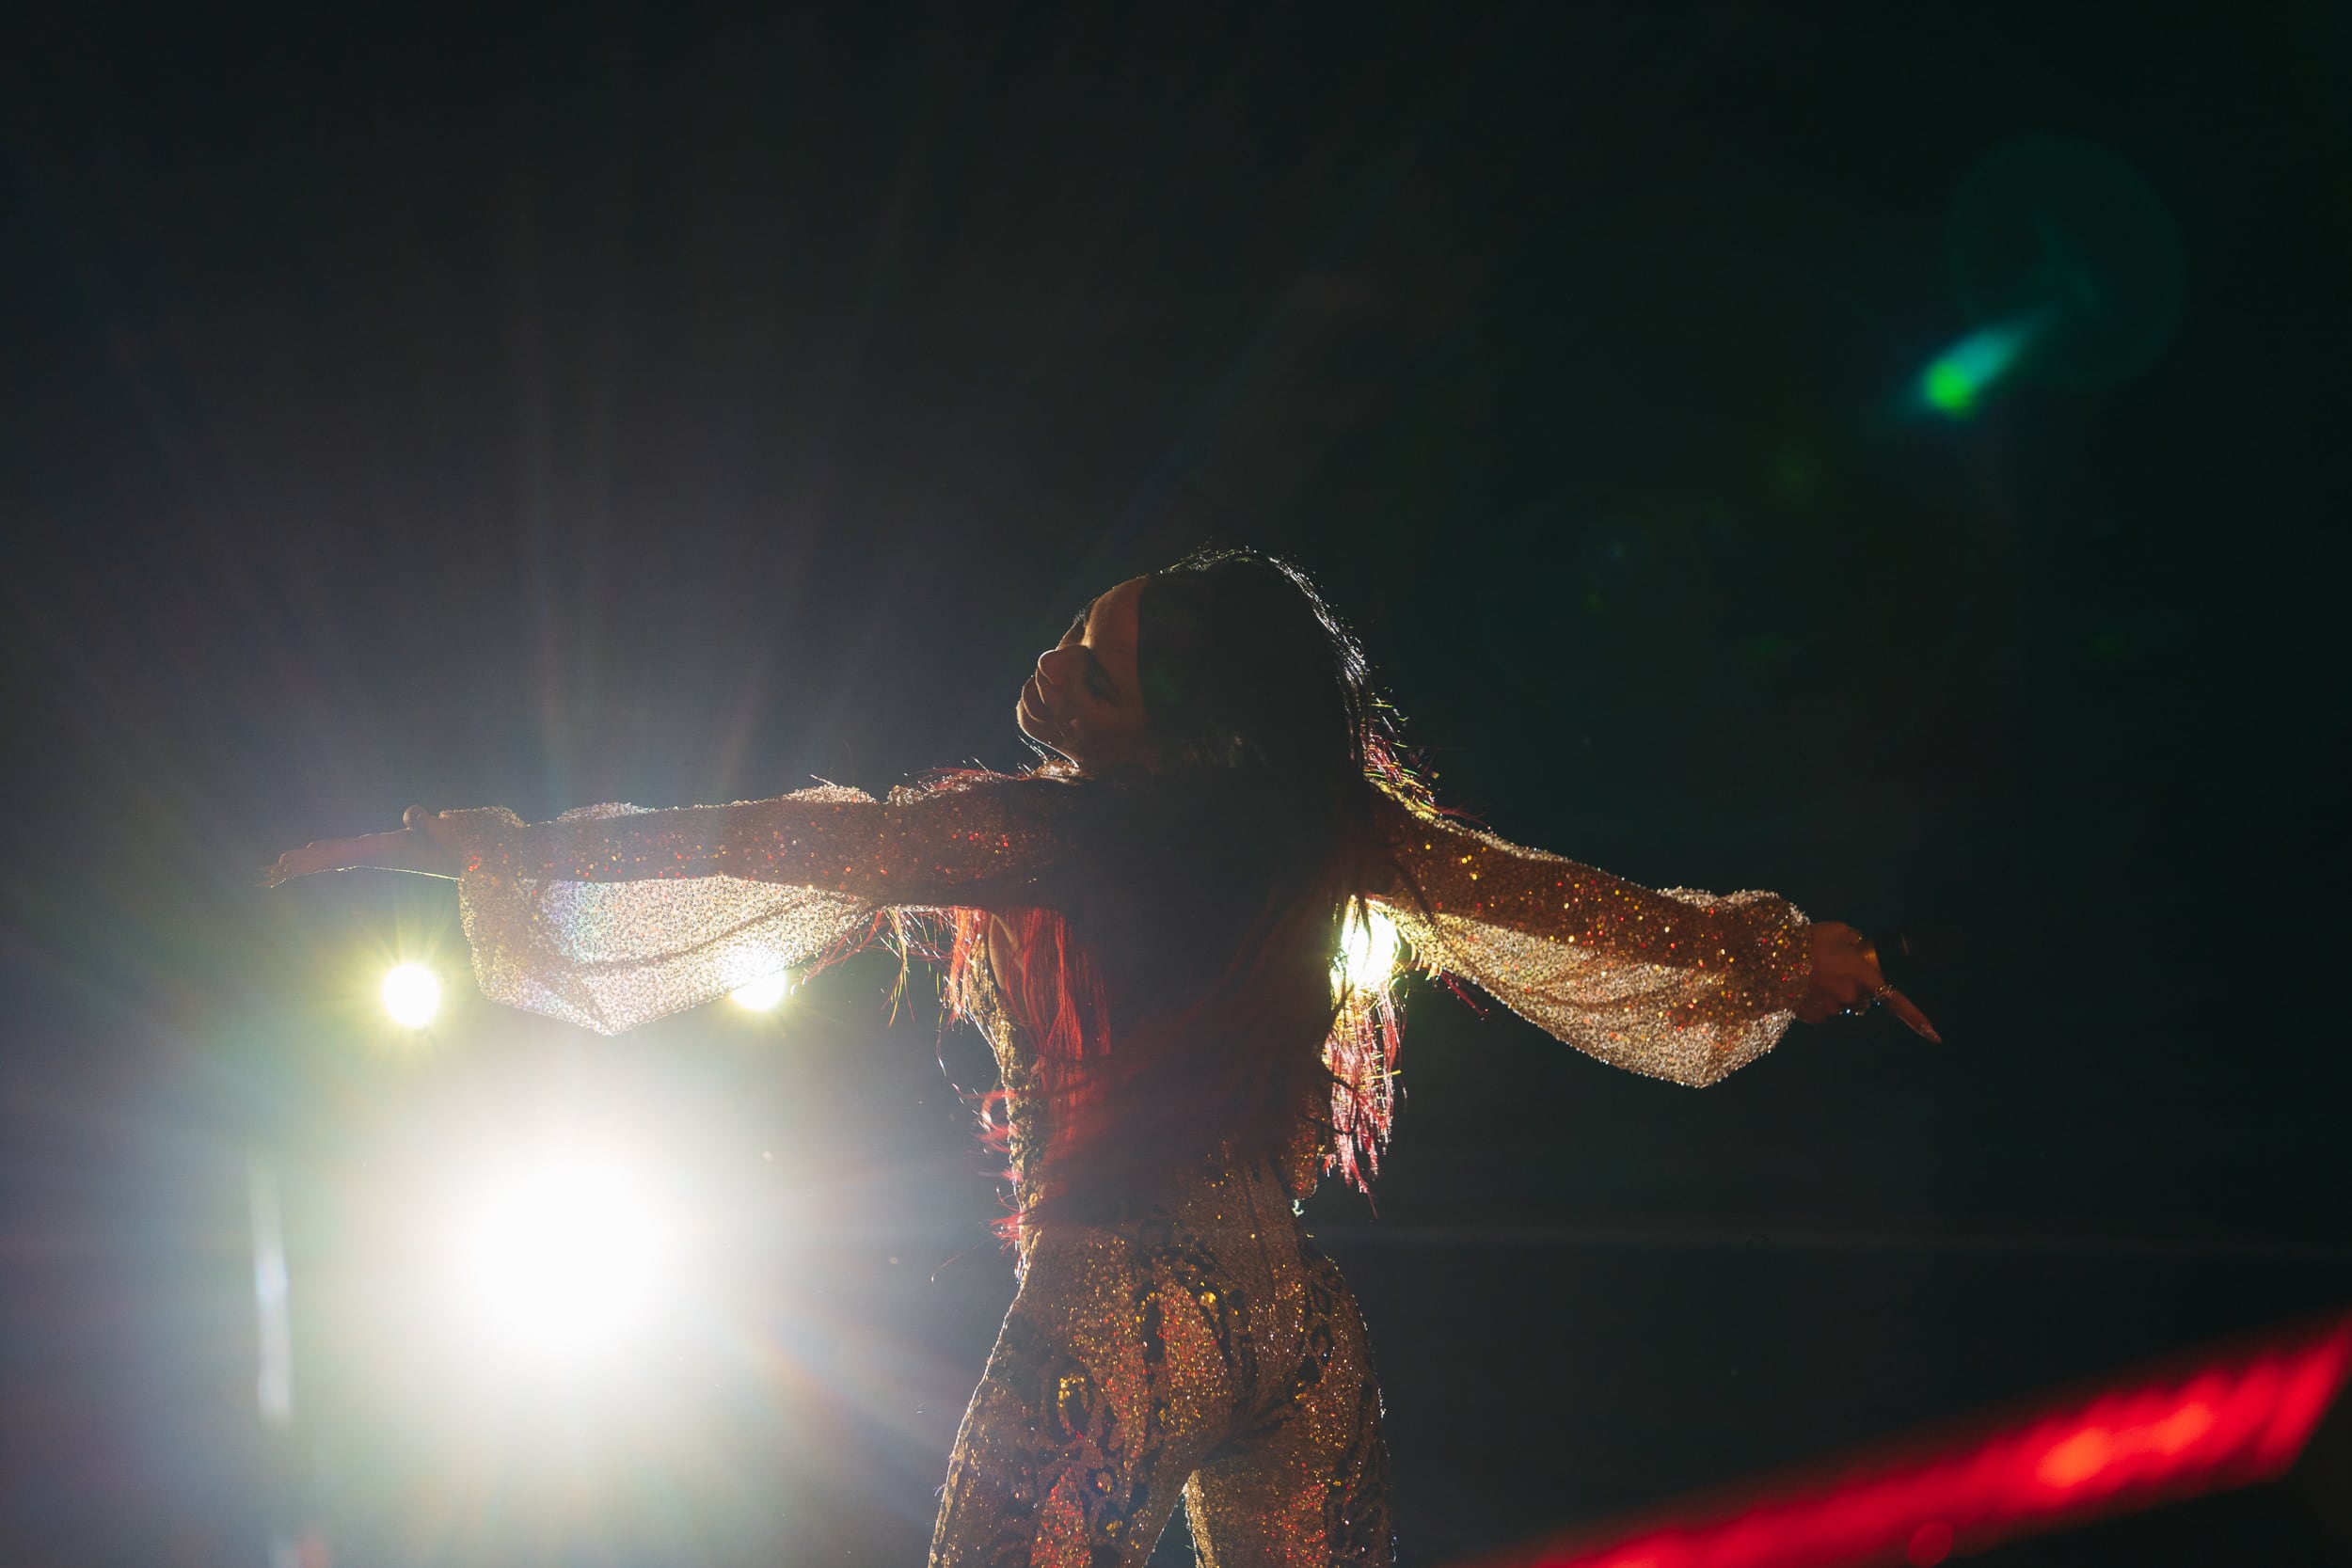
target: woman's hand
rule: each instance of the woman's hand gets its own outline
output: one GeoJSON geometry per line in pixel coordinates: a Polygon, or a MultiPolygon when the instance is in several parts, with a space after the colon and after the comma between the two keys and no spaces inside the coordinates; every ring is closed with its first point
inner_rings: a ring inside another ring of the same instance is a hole
{"type": "Polygon", "coordinates": [[[1874,945],[1857,929],[1837,922],[1816,922],[1810,927],[1811,962],[1810,991],[1795,1011],[1801,1021],[1816,1023],[1842,1012],[1863,1013],[1881,1001],[1914,1032],[1940,1044],[1940,1037],[1925,1015],[1907,998],[1885,982],[1874,945]]]}
{"type": "Polygon", "coordinates": [[[324,871],[355,868],[384,868],[447,878],[457,878],[462,868],[454,826],[445,817],[413,805],[404,814],[404,829],[343,839],[318,841],[282,855],[267,873],[266,884],[273,887],[294,878],[324,871]]]}

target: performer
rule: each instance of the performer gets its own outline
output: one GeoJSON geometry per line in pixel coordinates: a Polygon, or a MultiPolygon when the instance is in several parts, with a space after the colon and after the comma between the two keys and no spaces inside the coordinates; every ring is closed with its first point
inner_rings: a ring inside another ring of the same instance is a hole
{"type": "Polygon", "coordinates": [[[280,859],[270,879],[372,865],[455,877],[481,990],[495,999],[612,1033],[711,1000],[755,977],[853,950],[890,923],[919,916],[940,934],[951,1006],[989,1033],[1003,1078],[993,1118],[1015,1177],[1019,1289],[955,1445],[930,1558],[940,1567],[1142,1564],[1182,1495],[1201,1561],[1218,1568],[1391,1561],[1380,1398],[1355,1298],[1302,1229],[1295,1202],[1327,1171],[1368,1184],[1390,1129],[1397,1028],[1386,986],[1334,967],[1344,942],[1385,914],[1422,968],[1467,978],[1563,1040],[1612,1065],[1700,1086],[1767,1052],[1789,1023],[1883,1004],[1931,1039],[1928,1019],[1885,981],[1868,941],[1768,895],[1650,891],[1448,819],[1396,755],[1360,652],[1301,574],[1263,555],[1228,551],[1115,586],[1083,610],[1020,691],[1016,722],[1043,758],[1029,775],[952,774],[880,800],[830,785],[759,802],[648,812],[606,806],[528,826],[505,811],[408,812],[402,831],[312,845],[280,859]]]}

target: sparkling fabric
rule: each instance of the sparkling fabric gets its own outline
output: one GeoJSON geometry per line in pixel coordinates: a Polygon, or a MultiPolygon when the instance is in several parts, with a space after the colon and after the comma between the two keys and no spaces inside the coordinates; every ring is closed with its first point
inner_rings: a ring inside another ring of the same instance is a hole
{"type": "MultiPolygon", "coordinates": [[[[1293,1199],[1310,1190],[1325,1153],[1305,1134],[1279,1161],[1215,1158],[1178,1179],[1132,1222],[1025,1230],[1020,1288],[956,1443],[931,1556],[942,1568],[1116,1568],[1143,1562],[1182,1496],[1202,1561],[1218,1568],[1391,1561],[1378,1389],[1353,1294],[1299,1227],[1293,1199]]],[[[1074,845],[1069,786],[1025,780],[1007,788],[903,792],[886,802],[834,786],[731,806],[655,812],[606,806],[528,826],[502,810],[460,814],[463,916],[484,994],[611,1034],[717,998],[739,985],[854,945],[888,910],[1041,908],[1074,845]]],[[[1658,893],[1398,805],[1389,833],[1391,877],[1379,895],[1422,966],[1467,977],[1561,1039],[1610,1064],[1694,1085],[1711,1083],[1772,1047],[1807,981],[1804,919],[1785,901],[1765,894],[1658,893]]],[[[1045,1140],[1034,1050],[997,1006],[982,1007],[1005,1084],[1015,1164],[1028,1164],[1045,1140]]]]}
{"type": "Polygon", "coordinates": [[[1556,1037],[1611,1065],[1695,1086],[1710,1085],[1768,1051],[1787,1029],[1810,980],[1805,919],[1786,899],[1755,891],[1721,896],[1681,889],[1652,892],[1585,865],[1518,846],[1454,822],[1403,813],[1390,844],[1398,880],[1385,902],[1420,964],[1467,978],[1556,1037]]]}
{"type": "MultiPolygon", "coordinates": [[[[1021,790],[903,792],[887,802],[835,785],[727,806],[648,812],[623,805],[594,807],[532,826],[500,809],[455,813],[466,852],[460,907],[484,995],[611,1034],[713,1000],[748,981],[816,959],[860,935],[887,909],[1012,905],[1064,854],[1065,787],[1039,784],[1021,790]]],[[[1808,978],[1805,920],[1788,902],[1765,893],[1652,892],[1581,864],[1400,807],[1390,837],[1395,881],[1384,900],[1422,967],[1466,977],[1557,1037],[1613,1066],[1693,1085],[1711,1084],[1771,1048],[1790,1022],[1808,978]]]]}
{"type": "Polygon", "coordinates": [[[1047,1228],[1024,1243],[1022,1283],[956,1441],[932,1545],[934,1568],[1130,1568],[1146,1560],[1181,1496],[1200,1561],[1214,1568],[1320,1568],[1332,1563],[1384,1568],[1393,1560],[1379,1393],[1360,1314],[1345,1281],[1308,1239],[1294,1212],[1290,1180],[1264,1162],[1211,1161],[1131,1225],[1047,1228]]]}
{"type": "Polygon", "coordinates": [[[501,808],[455,813],[464,857],[459,903],[480,988],[487,998],[612,1035],[714,1000],[753,980],[822,958],[871,930],[875,915],[890,908],[950,906],[966,899],[1011,900],[1055,860],[1057,785],[1019,793],[964,791],[911,794],[885,803],[853,789],[826,785],[763,801],[658,811],[615,804],[588,808],[532,826],[501,808]]]}

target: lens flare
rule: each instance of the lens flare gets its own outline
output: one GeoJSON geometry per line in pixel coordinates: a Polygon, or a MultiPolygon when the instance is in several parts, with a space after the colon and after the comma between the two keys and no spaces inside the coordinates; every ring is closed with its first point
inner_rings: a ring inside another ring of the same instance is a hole
{"type": "Polygon", "coordinates": [[[1722,1493],[1634,1523],[1613,1537],[1586,1526],[1559,1542],[1540,1542],[1482,1560],[1497,1568],[1599,1568],[1706,1563],[1717,1568],[1887,1563],[1900,1551],[1914,1568],[1933,1568],[1955,1554],[1982,1551],[2015,1539],[2276,1479],[2294,1468],[2342,1394],[2352,1368],[2352,1317],[2339,1315],[2185,1362],[2132,1373],[2095,1394],[2060,1394],[1990,1429],[1963,1421],[1938,1436],[1900,1439],[1758,1488],[1722,1493]]]}
{"type": "Polygon", "coordinates": [[[1333,967],[1334,992],[1368,995],[1383,989],[1394,978],[1401,956],[1401,939],[1392,919],[1376,907],[1366,906],[1349,918],[1343,931],[1342,948],[1333,967]]]}
{"type": "Polygon", "coordinates": [[[560,1159],[522,1171],[494,1191],[473,1220],[468,1235],[468,1263],[474,1297],[488,1324],[505,1345],[526,1354],[564,1357],[609,1346],[642,1312],[654,1292],[663,1257],[662,1227],[641,1185],[618,1164],[596,1160],[560,1159]]]}
{"type": "Polygon", "coordinates": [[[1921,400],[1928,407],[1955,420],[1969,418],[1985,393],[2006,377],[2042,334],[2047,324],[2046,311],[1984,327],[1953,344],[1923,372],[1919,388],[1921,400]]]}
{"type": "Polygon", "coordinates": [[[412,1029],[420,1028],[431,1022],[437,1012],[440,1001],[440,987],[437,977],[429,969],[416,963],[403,963],[393,968],[385,976],[381,990],[383,1005],[392,1019],[403,1026],[412,1029]]]}
{"type": "Polygon", "coordinates": [[[769,1011],[777,1006],[793,990],[792,978],[788,972],[781,971],[749,983],[730,992],[730,999],[739,1006],[753,1011],[769,1011]]]}

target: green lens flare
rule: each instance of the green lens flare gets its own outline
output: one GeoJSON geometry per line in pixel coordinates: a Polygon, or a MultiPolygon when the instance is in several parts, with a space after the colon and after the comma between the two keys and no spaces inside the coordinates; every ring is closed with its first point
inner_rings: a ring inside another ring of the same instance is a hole
{"type": "Polygon", "coordinates": [[[1919,394],[1926,406],[1953,419],[1967,419],[1982,397],[2012,370],[2043,329],[2048,316],[2045,312],[1983,327],[1958,341],[1933,361],[1922,375],[1919,394]]]}
{"type": "Polygon", "coordinates": [[[1930,367],[1924,381],[1923,391],[1928,404],[1941,412],[1963,418],[1972,410],[1977,391],[1977,383],[1963,367],[1948,360],[1940,360],[1930,367]]]}

